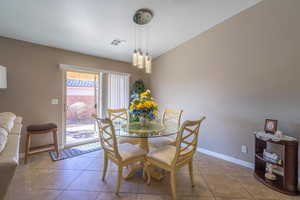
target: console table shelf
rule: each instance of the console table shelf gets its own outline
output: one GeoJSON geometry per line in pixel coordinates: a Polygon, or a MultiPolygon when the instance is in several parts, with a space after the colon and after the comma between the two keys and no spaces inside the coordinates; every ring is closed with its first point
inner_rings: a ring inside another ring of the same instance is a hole
{"type": "Polygon", "coordinates": [[[294,140],[286,140],[274,141],[270,139],[268,140],[264,140],[260,138],[255,135],[255,169],[254,174],[255,178],[270,188],[282,193],[289,195],[298,195],[298,191],[297,187],[298,183],[298,141],[294,140]],[[263,152],[266,148],[268,142],[280,145],[283,145],[283,159],[281,164],[273,162],[263,157],[263,152]],[[278,166],[283,169],[283,174],[276,174],[276,180],[272,181],[265,178],[266,168],[267,163],[278,166]]]}
{"type": "Polygon", "coordinates": [[[268,163],[281,167],[283,167],[283,164],[276,163],[270,160],[268,160],[264,158],[262,153],[257,153],[256,155],[256,159],[257,158],[267,163],[268,163]]]}

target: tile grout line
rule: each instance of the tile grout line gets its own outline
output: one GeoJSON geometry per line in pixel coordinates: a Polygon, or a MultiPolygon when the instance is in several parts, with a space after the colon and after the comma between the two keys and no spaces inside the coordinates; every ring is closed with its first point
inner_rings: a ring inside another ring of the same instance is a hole
{"type": "MultiPolygon", "coordinates": [[[[261,200],[261,198],[257,198],[251,194],[248,190],[246,186],[244,186],[244,184],[240,180],[237,180],[247,192],[248,194],[250,194],[251,197],[256,200],[261,200]]],[[[276,199],[271,199],[271,200],[277,200],[277,197],[276,197],[276,199]]],[[[276,196],[277,196],[277,195],[276,196]]]]}
{"type": "Polygon", "coordinates": [[[242,183],[239,179],[235,178],[241,185],[244,190],[249,194],[249,196],[255,199],[256,199],[247,189],[242,183]]]}
{"type": "MultiPolygon", "coordinates": [[[[86,166],[81,169],[60,169],[52,168],[54,169],[42,168],[32,168],[34,169],[50,171],[59,171],[63,172],[72,171],[78,173],[70,182],[70,183],[66,185],[63,189],[58,189],[40,188],[40,190],[50,190],[57,191],[59,192],[57,196],[53,199],[57,200],[62,197],[63,193],[66,191],[74,191],[91,192],[95,192],[96,194],[95,200],[102,194],[100,193],[109,193],[114,194],[114,192],[112,191],[96,191],[84,190],[68,189],[75,181],[79,179],[79,178],[83,173],[91,171],[92,172],[98,172],[100,173],[104,170],[91,170],[87,169],[98,159],[102,159],[97,157],[96,157],[92,157],[87,161],[89,162],[86,166]]],[[[144,183],[138,183],[137,188],[138,188],[137,192],[120,192],[126,194],[133,194],[137,199],[139,195],[144,195],[142,194],[148,195],[167,196],[169,197],[170,195],[166,193],[149,193],[139,192],[140,185],[144,183]]],[[[203,171],[199,169],[200,173],[197,173],[203,180],[207,187],[207,188],[212,195],[211,197],[204,197],[207,198],[211,198],[216,200],[218,198],[213,191],[208,183],[208,181],[205,177],[205,173],[201,172],[203,171]]],[[[248,190],[246,186],[247,185],[242,184],[242,180],[237,177],[233,177],[237,182],[241,184],[243,189],[246,190],[247,194],[249,194],[249,197],[245,198],[247,199],[250,197],[257,200],[248,190]]],[[[108,173],[117,173],[114,171],[110,171],[109,169],[108,173]]],[[[186,197],[194,197],[191,195],[183,195],[186,197]]],[[[275,199],[280,198],[277,194],[275,199]]],[[[182,172],[180,173],[187,174],[189,173],[182,172]]],[[[235,197],[232,199],[240,199],[236,197],[235,197]]],[[[230,171],[232,174],[236,173],[231,171],[230,171]]],[[[228,176],[231,174],[226,174],[224,175],[228,176]]],[[[99,167],[100,169],[101,165],[101,163],[99,167]]],[[[243,176],[243,173],[240,175],[243,176]]],[[[239,172],[240,174],[240,171],[236,171],[239,172]]]]}
{"type": "Polygon", "coordinates": [[[208,182],[204,176],[201,172],[200,170],[200,175],[203,179],[207,186],[209,191],[210,191],[213,196],[214,199],[216,200],[216,197],[214,193],[210,187],[208,183],[208,182]]]}
{"type": "Polygon", "coordinates": [[[58,200],[61,195],[66,191],[67,191],[67,189],[78,177],[84,173],[84,170],[80,170],[82,171],[71,181],[70,182],[70,183],[66,185],[66,186],[61,192],[55,199],[56,200],[58,200]]]}

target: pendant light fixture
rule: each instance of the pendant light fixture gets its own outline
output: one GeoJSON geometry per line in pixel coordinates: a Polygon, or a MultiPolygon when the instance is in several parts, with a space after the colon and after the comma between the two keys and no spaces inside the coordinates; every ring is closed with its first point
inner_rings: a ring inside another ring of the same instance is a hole
{"type": "Polygon", "coordinates": [[[152,60],[151,56],[147,55],[145,59],[145,72],[150,74],[152,72],[152,68],[151,70],[152,66],[152,60]]]}
{"type": "Polygon", "coordinates": [[[133,53],[133,57],[132,60],[133,58],[132,62],[133,66],[137,66],[138,64],[138,53],[136,49],[135,49],[133,53]]]}
{"type": "Polygon", "coordinates": [[[140,49],[138,52],[138,67],[139,69],[143,69],[144,67],[144,56],[142,51],[140,49]]]}
{"type": "MultiPolygon", "coordinates": [[[[149,54],[149,37],[150,31],[148,30],[146,34],[147,34],[146,41],[146,52],[145,54],[142,50],[142,45],[141,43],[139,47],[137,47],[137,25],[143,26],[145,29],[145,25],[149,23],[152,19],[153,18],[153,14],[151,10],[143,8],[136,11],[133,18],[134,24],[134,32],[135,48],[133,52],[132,59],[132,64],[140,69],[141,69],[145,68],[146,72],[147,73],[151,73],[151,69],[152,61],[151,57],[149,54]]],[[[141,36],[141,40],[143,39],[141,36]]]]}

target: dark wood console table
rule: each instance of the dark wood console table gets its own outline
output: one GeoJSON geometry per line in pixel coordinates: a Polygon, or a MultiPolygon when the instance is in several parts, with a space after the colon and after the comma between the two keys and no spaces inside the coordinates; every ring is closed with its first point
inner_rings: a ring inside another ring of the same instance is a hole
{"type": "Polygon", "coordinates": [[[298,191],[297,187],[298,183],[298,140],[286,140],[274,141],[270,139],[266,141],[260,138],[255,135],[255,169],[254,174],[255,178],[270,188],[282,193],[289,195],[298,195],[298,191]],[[283,145],[284,149],[283,156],[281,164],[270,161],[271,160],[264,159],[263,154],[264,149],[266,149],[268,142],[275,144],[283,145]],[[281,167],[283,170],[283,175],[276,174],[276,181],[271,181],[265,178],[266,168],[267,163],[281,167]]]}

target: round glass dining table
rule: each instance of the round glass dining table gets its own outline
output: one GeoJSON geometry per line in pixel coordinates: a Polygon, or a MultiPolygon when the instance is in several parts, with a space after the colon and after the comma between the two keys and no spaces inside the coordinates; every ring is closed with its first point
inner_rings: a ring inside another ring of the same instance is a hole
{"type": "MultiPolygon", "coordinates": [[[[143,124],[139,122],[122,123],[114,124],[115,132],[116,136],[120,137],[133,138],[137,139],[138,143],[137,144],[148,153],[149,151],[149,146],[148,139],[151,138],[164,137],[172,135],[177,134],[179,130],[178,128],[178,124],[170,122],[165,124],[163,124],[159,121],[150,121],[152,122],[147,122],[143,124]]],[[[143,169],[143,163],[139,163],[138,165],[134,166],[129,166],[127,176],[126,174],[125,179],[127,179],[133,177],[135,173],[143,169]]],[[[164,177],[163,173],[159,170],[154,168],[150,168],[152,169],[149,169],[152,177],[158,180],[160,180],[164,177]]]]}
{"type": "Polygon", "coordinates": [[[116,136],[120,137],[133,138],[139,138],[139,143],[140,147],[149,152],[149,146],[148,139],[150,138],[165,137],[179,133],[178,132],[178,124],[170,122],[163,125],[160,121],[156,120],[158,121],[150,121],[143,124],[139,122],[132,122],[125,124],[124,123],[114,124],[116,136]]]}

